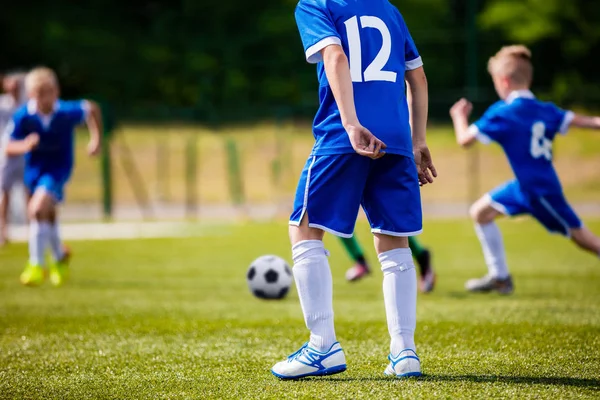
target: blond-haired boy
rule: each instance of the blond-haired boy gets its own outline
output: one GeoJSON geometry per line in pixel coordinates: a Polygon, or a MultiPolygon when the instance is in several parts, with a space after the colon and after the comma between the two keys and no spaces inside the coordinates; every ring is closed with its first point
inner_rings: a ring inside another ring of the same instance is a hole
{"type": "Polygon", "coordinates": [[[481,243],[489,274],[481,278],[468,281],[465,288],[470,291],[487,292],[495,290],[506,295],[513,292],[513,283],[508,271],[502,237],[494,220],[502,215],[513,216],[529,213],[550,231],[562,234],[570,238],[581,248],[600,256],[600,239],[587,229],[565,199],[559,179],[552,163],[552,145],[557,133],[566,134],[570,126],[595,129],[600,129],[600,117],[586,117],[559,108],[553,104],[537,100],[530,90],[533,77],[533,69],[530,50],[523,45],[503,47],[489,62],[488,69],[497,92],[501,100],[491,106],[479,120],[469,126],[468,119],[473,105],[465,99],[459,100],[450,110],[458,143],[466,148],[477,141],[484,143],[497,142],[503,149],[513,170],[516,179],[509,181],[486,194],[471,206],[470,213],[475,222],[476,233],[481,243]]]}
{"type": "Polygon", "coordinates": [[[96,155],[100,149],[101,126],[101,116],[99,108],[96,104],[88,100],[76,101],[64,101],[59,99],[59,84],[55,73],[49,68],[36,68],[26,75],[25,84],[29,102],[15,113],[9,133],[10,139],[6,147],[6,153],[10,156],[25,155],[25,183],[31,195],[28,207],[30,221],[29,254],[29,261],[21,276],[21,281],[24,285],[37,286],[44,282],[45,248],[50,247],[53,258],[49,274],[51,283],[57,286],[61,285],[67,277],[69,256],[60,239],[57,221],[57,206],[63,199],[64,187],[70,178],[74,162],[74,151],[75,127],[83,122],[87,122],[91,137],[88,147],[89,155],[96,155]]]}

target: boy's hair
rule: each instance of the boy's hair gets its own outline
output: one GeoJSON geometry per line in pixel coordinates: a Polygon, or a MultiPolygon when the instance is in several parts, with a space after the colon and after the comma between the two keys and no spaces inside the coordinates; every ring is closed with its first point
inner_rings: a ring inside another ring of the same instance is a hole
{"type": "Polygon", "coordinates": [[[25,78],[25,87],[27,92],[29,93],[36,88],[45,83],[49,83],[53,85],[58,86],[58,79],[55,73],[52,69],[45,67],[39,67],[35,68],[28,73],[25,78]]]}
{"type": "Polygon", "coordinates": [[[488,70],[491,75],[501,75],[507,77],[516,84],[521,85],[531,85],[533,77],[533,68],[531,60],[532,55],[530,50],[525,45],[513,45],[504,47],[489,60],[488,65],[488,70]]]}

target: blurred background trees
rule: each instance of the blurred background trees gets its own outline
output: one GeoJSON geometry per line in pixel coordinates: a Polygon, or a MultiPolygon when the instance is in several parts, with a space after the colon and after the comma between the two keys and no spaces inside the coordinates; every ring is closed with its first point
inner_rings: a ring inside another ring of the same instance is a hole
{"type": "MultiPolygon", "coordinates": [[[[84,2],[56,0],[50,2],[8,2],[0,15],[0,39],[2,44],[0,70],[29,67],[42,64],[56,68],[67,96],[91,96],[111,103],[123,118],[215,121],[264,118],[275,114],[311,116],[317,100],[314,68],[305,64],[293,16],[296,0],[228,1],[206,0],[161,0],[139,1],[91,0],[84,2]]],[[[477,71],[477,102],[486,104],[494,100],[493,90],[485,69],[487,59],[502,45],[520,41],[531,46],[537,66],[535,88],[539,94],[567,106],[582,104],[593,107],[600,106],[600,76],[597,71],[596,55],[600,52],[600,2],[583,0],[473,0],[477,8],[477,68],[467,69],[466,40],[467,0],[405,0],[395,1],[404,15],[423,56],[430,81],[433,118],[446,119],[448,105],[465,92],[468,70],[477,71]]]]}

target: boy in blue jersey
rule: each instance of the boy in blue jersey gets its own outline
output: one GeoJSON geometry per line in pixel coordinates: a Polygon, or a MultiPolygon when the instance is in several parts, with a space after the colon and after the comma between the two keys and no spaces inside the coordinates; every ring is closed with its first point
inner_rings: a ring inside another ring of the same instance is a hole
{"type": "Polygon", "coordinates": [[[342,372],[346,369],[345,355],[335,335],[332,300],[332,277],[322,239],[326,231],[341,237],[352,237],[360,205],[365,211],[375,237],[375,245],[383,272],[383,293],[391,342],[389,360],[385,373],[392,376],[417,376],[421,373],[414,340],[417,284],[415,268],[406,238],[422,232],[422,221],[419,184],[431,183],[436,175],[425,139],[428,101],[426,79],[421,60],[400,12],[386,0],[301,0],[296,9],[296,19],[308,63],[317,63],[320,105],[313,124],[315,144],[300,179],[289,228],[294,264],[294,276],[306,325],[310,331],[310,340],[296,352],[272,368],[272,374],[283,379],[295,379],[308,376],[320,376],[342,372]],[[405,93],[406,85],[409,99],[408,104],[405,93]]]}
{"type": "Polygon", "coordinates": [[[469,146],[478,141],[484,143],[497,142],[505,152],[516,178],[502,185],[485,195],[472,206],[470,213],[476,224],[476,232],[481,244],[489,273],[484,278],[471,280],[466,283],[466,289],[475,292],[497,291],[504,294],[513,293],[513,283],[507,267],[504,247],[500,231],[494,221],[497,217],[529,214],[535,218],[551,232],[559,233],[570,238],[581,248],[600,256],[600,239],[586,228],[565,199],[558,176],[552,164],[552,145],[557,133],[566,134],[570,126],[600,129],[600,117],[586,117],[563,110],[553,104],[538,101],[530,90],[533,73],[530,50],[523,46],[509,46],[501,49],[489,62],[488,68],[493,80],[495,88],[501,100],[490,107],[482,117],[472,125],[467,124],[473,106],[465,99],[458,101],[450,110],[458,143],[462,146],[469,146]]]}
{"type": "Polygon", "coordinates": [[[98,106],[91,101],[64,101],[58,99],[59,89],[57,77],[52,70],[45,68],[33,69],[26,77],[25,84],[30,101],[15,113],[9,132],[10,138],[5,151],[10,156],[25,155],[25,182],[31,197],[27,206],[30,220],[29,261],[21,276],[21,281],[24,285],[38,286],[44,282],[45,248],[50,247],[53,258],[49,275],[51,283],[56,286],[60,286],[67,279],[69,254],[61,242],[57,221],[57,206],[63,199],[64,187],[70,178],[74,162],[74,128],[82,123],[87,122],[91,137],[88,147],[88,154],[93,155],[97,154],[100,148],[101,116],[98,106]]]}

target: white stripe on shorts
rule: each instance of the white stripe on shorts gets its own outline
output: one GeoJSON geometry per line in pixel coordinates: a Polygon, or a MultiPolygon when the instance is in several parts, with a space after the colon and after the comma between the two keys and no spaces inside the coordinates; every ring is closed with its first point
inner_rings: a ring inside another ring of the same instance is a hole
{"type": "Polygon", "coordinates": [[[566,233],[570,238],[570,228],[566,221],[560,217],[560,216],[547,201],[544,197],[540,197],[539,199],[541,204],[545,207],[548,212],[565,228],[566,233]]]}
{"type": "Polygon", "coordinates": [[[306,212],[308,200],[310,182],[311,174],[312,167],[314,166],[316,160],[316,156],[313,156],[312,162],[311,163],[307,171],[307,175],[305,188],[303,204],[303,208],[300,217],[298,221],[289,221],[289,224],[292,225],[299,226],[301,223],[306,212]]]}

